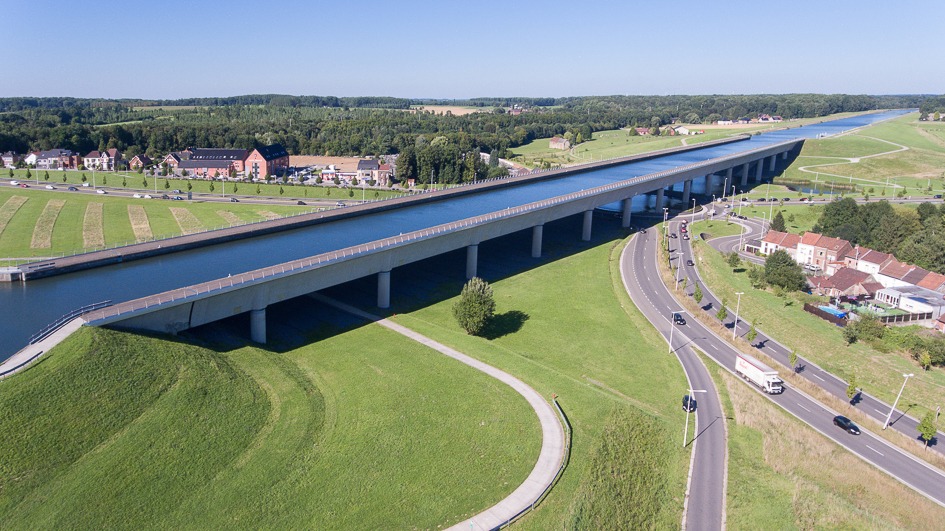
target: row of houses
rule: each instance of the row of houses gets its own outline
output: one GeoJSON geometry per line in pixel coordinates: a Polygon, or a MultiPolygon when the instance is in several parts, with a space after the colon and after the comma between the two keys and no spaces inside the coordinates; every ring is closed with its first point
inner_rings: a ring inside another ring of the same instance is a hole
{"type": "Polygon", "coordinates": [[[876,300],[911,313],[931,313],[934,319],[941,317],[945,312],[945,275],[928,271],[920,267],[898,261],[893,255],[850,243],[845,240],[810,232],[800,235],[770,230],[757,246],[760,254],[767,255],[782,249],[797,262],[811,270],[824,272],[824,276],[812,276],[808,281],[815,293],[832,297],[872,297],[876,300]]]}

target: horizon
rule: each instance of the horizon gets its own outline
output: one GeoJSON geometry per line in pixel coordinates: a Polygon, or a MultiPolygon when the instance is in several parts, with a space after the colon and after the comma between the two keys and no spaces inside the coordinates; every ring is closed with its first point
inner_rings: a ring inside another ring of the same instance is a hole
{"type": "Polygon", "coordinates": [[[413,99],[466,100],[477,94],[543,94],[535,97],[581,97],[572,95],[686,95],[831,94],[871,95],[938,94],[945,85],[945,72],[933,66],[945,47],[937,32],[924,29],[920,21],[945,20],[945,4],[929,0],[906,0],[895,7],[875,1],[828,3],[800,0],[788,7],[739,1],[722,6],[692,1],[663,5],[574,6],[564,2],[521,2],[514,6],[490,0],[469,6],[411,1],[395,5],[372,0],[336,5],[290,0],[262,8],[246,0],[223,3],[169,0],[159,7],[140,1],[91,0],[82,10],[112,15],[107,21],[78,19],[67,31],[36,29],[34,21],[37,12],[72,12],[75,6],[62,0],[42,0],[38,3],[9,5],[4,18],[8,23],[3,33],[11,68],[0,90],[0,97],[59,97],[163,100],[255,94],[334,95],[341,97],[374,94],[413,99]],[[163,13],[175,13],[168,23],[160,19],[163,13]]]}

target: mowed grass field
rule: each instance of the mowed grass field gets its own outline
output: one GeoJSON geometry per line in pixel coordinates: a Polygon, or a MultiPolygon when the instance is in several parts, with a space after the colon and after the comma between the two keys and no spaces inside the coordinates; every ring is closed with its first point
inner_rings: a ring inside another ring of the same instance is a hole
{"type": "Polygon", "coordinates": [[[823,139],[813,139],[805,141],[801,154],[785,172],[784,176],[789,179],[809,179],[827,183],[825,189],[832,182],[856,185],[874,190],[869,195],[893,197],[902,189],[909,196],[933,195],[945,192],[945,127],[941,123],[917,121],[917,112],[869,127],[851,134],[823,139]],[[909,149],[899,151],[903,146],[909,149]]]}
{"type": "Polygon", "coordinates": [[[703,356],[719,391],[724,412],[728,420],[728,454],[727,525],[732,529],[756,529],[762,520],[766,527],[774,529],[882,529],[886,528],[929,529],[938,527],[945,514],[944,509],[866,463],[763,398],[753,389],[703,356]]]}
{"type": "Polygon", "coordinates": [[[929,410],[934,411],[945,399],[945,370],[938,368],[923,372],[907,353],[883,353],[862,342],[847,345],[840,328],[803,310],[803,302],[814,297],[802,294],[788,294],[783,298],[752,287],[744,267],[735,274],[720,254],[701,241],[693,241],[693,248],[700,265],[700,276],[715,294],[731,302],[736,300],[735,292],[742,292],[739,316],[747,322],[756,322],[759,328],[784,345],[797,350],[798,356],[812,361],[832,373],[848,381],[854,374],[858,385],[866,392],[892,404],[901,385],[903,373],[915,373],[899,402],[908,406],[910,416],[921,418],[929,410]]]}
{"type": "Polygon", "coordinates": [[[149,239],[169,237],[311,211],[311,207],[301,206],[255,205],[244,203],[148,200],[70,192],[65,192],[1,187],[0,192],[0,263],[33,257],[55,256],[144,241],[149,239]],[[49,206],[61,205],[58,209],[49,206]]]}

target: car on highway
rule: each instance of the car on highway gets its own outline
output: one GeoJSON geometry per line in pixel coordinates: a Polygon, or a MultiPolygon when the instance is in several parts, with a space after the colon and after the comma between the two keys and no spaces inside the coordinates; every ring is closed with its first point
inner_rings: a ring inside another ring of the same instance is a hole
{"type": "Polygon", "coordinates": [[[336,207],[345,207],[346,205],[343,201],[340,201],[336,202],[336,207]]]}
{"type": "Polygon", "coordinates": [[[178,194],[182,193],[180,189],[175,189],[171,191],[173,192],[171,193],[178,194]]]}
{"type": "Polygon", "coordinates": [[[688,395],[684,395],[682,402],[682,407],[683,411],[688,412],[686,413],[695,411],[697,406],[697,402],[695,398],[688,395]]]}
{"type": "Polygon", "coordinates": [[[152,199],[152,196],[148,194],[146,194],[142,197],[145,199],[152,199]]]}
{"type": "Polygon", "coordinates": [[[854,435],[860,435],[860,430],[857,425],[847,418],[839,415],[833,418],[833,424],[847,432],[854,435]]]}
{"type": "Polygon", "coordinates": [[[78,188],[77,188],[73,186],[70,186],[66,189],[69,191],[78,191],[78,188]]]}
{"type": "Polygon", "coordinates": [[[792,200],[788,197],[784,197],[782,200],[786,202],[792,200]]]}
{"type": "Polygon", "coordinates": [[[54,190],[56,189],[55,186],[51,185],[45,185],[45,189],[50,190],[54,190]]]}
{"type": "Polygon", "coordinates": [[[86,182],[84,182],[83,184],[82,182],[82,187],[89,187],[91,186],[90,183],[86,182]]]}
{"type": "Polygon", "coordinates": [[[239,202],[239,199],[235,197],[231,197],[230,200],[230,202],[236,203],[239,202]]]}
{"type": "Polygon", "coordinates": [[[173,199],[173,200],[178,201],[180,201],[184,199],[180,196],[175,196],[173,199]]]}
{"type": "Polygon", "coordinates": [[[305,201],[299,200],[297,202],[297,205],[303,206],[307,204],[304,202],[305,201]]]}
{"type": "Polygon", "coordinates": [[[683,239],[685,240],[689,240],[690,238],[688,233],[684,234],[683,235],[683,239]]]}
{"type": "Polygon", "coordinates": [[[941,194],[937,194],[932,197],[935,199],[942,199],[943,197],[943,195],[941,194]]]}
{"type": "Polygon", "coordinates": [[[18,186],[21,188],[29,188],[29,185],[25,183],[20,183],[18,186]]]}
{"type": "Polygon", "coordinates": [[[161,199],[167,200],[171,198],[166,194],[162,194],[161,199]]]}
{"type": "Polygon", "coordinates": [[[676,233],[674,232],[672,233],[670,233],[669,237],[674,239],[678,237],[676,233]]]}
{"type": "Polygon", "coordinates": [[[672,318],[673,318],[673,322],[675,325],[679,325],[681,326],[686,324],[686,322],[681,313],[677,312],[674,312],[672,318]]]}
{"type": "Polygon", "coordinates": [[[142,198],[142,195],[138,193],[134,193],[132,197],[135,198],[142,198]]]}
{"type": "Polygon", "coordinates": [[[107,191],[103,189],[99,189],[95,191],[97,192],[95,193],[103,195],[107,194],[107,191]]]}
{"type": "Polygon", "coordinates": [[[15,180],[11,180],[10,183],[11,186],[18,186],[20,184],[19,181],[15,180]]]}
{"type": "Polygon", "coordinates": [[[693,260],[689,259],[686,261],[686,265],[692,267],[690,266],[694,266],[694,264],[693,260]]]}

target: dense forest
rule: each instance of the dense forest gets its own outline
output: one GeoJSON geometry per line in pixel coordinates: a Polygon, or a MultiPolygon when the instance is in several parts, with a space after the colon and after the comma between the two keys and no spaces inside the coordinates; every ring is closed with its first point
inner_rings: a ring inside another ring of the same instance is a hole
{"type": "Polygon", "coordinates": [[[896,209],[886,201],[871,202],[859,206],[853,198],[846,198],[828,203],[813,231],[844,239],[855,245],[859,244],[886,253],[891,253],[900,261],[916,265],[931,271],[945,274],[945,240],[942,236],[945,229],[945,205],[936,206],[930,203],[921,203],[916,210],[896,209]]]}
{"type": "Polygon", "coordinates": [[[665,125],[675,120],[700,123],[763,114],[780,115],[786,119],[822,116],[834,113],[889,108],[919,107],[934,97],[796,94],[786,95],[637,96],[545,98],[478,98],[470,100],[416,100],[380,97],[336,97],[267,95],[171,100],[106,100],[66,98],[0,98],[0,151],[28,152],[33,150],[62,148],[84,153],[116,147],[128,158],[143,152],[154,158],[189,146],[247,148],[279,142],[292,154],[375,156],[404,153],[416,162],[410,175],[425,183],[427,167],[436,173],[444,157],[458,156],[440,182],[451,182],[464,174],[460,159],[478,151],[505,156],[506,150],[533,140],[569,132],[589,139],[592,132],[623,127],[665,125]],[[485,111],[461,116],[408,110],[411,105],[467,105],[481,108],[485,111]],[[507,113],[505,109],[514,105],[526,111],[518,115],[507,113]]]}

